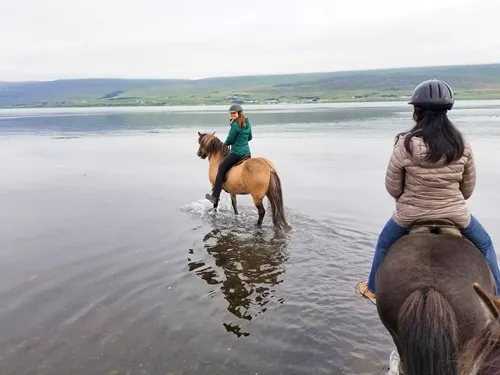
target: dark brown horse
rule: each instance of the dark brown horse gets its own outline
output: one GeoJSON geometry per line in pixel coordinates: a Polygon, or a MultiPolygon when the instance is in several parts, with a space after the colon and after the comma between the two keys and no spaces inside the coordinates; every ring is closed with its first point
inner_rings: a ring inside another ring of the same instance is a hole
{"type": "MultiPolygon", "coordinates": [[[[257,224],[259,227],[262,223],[266,212],[263,203],[263,199],[267,196],[271,207],[273,223],[276,229],[282,229],[288,232],[291,228],[286,219],[285,215],[281,182],[275,166],[268,158],[250,158],[232,167],[227,175],[227,180],[224,182],[223,189],[231,195],[231,199],[234,211],[237,216],[238,212],[236,202],[236,195],[245,195],[250,194],[258,211],[259,216],[257,224]]],[[[209,158],[209,178],[213,188],[219,165],[224,158],[228,155],[230,151],[229,147],[224,145],[215,135],[215,133],[207,134],[198,132],[198,140],[199,146],[197,154],[201,159],[209,158]]]]}
{"type": "Polygon", "coordinates": [[[405,375],[457,375],[459,371],[458,362],[465,343],[481,334],[488,321],[482,302],[472,285],[476,283],[485,288],[486,293],[496,296],[496,285],[489,267],[484,257],[473,244],[461,236],[458,228],[450,228],[450,222],[419,222],[410,229],[408,234],[397,241],[388,251],[377,273],[376,280],[377,308],[380,319],[391,335],[397,348],[405,375]]]}

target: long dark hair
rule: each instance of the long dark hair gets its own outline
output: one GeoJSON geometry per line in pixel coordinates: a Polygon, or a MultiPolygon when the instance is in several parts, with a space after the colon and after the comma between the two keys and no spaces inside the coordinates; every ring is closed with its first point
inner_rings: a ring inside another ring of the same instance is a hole
{"type": "Polygon", "coordinates": [[[239,111],[238,114],[238,118],[235,120],[242,129],[246,129],[246,122],[244,114],[242,111],[239,111]]]}
{"type": "Polygon", "coordinates": [[[448,164],[459,159],[463,156],[465,145],[464,139],[461,133],[449,119],[445,111],[433,111],[414,106],[413,118],[417,124],[408,132],[398,134],[396,138],[396,142],[402,134],[406,136],[404,143],[405,148],[410,155],[413,155],[410,146],[411,140],[414,136],[421,137],[424,141],[428,148],[428,153],[425,160],[435,163],[445,157],[448,164]]]}

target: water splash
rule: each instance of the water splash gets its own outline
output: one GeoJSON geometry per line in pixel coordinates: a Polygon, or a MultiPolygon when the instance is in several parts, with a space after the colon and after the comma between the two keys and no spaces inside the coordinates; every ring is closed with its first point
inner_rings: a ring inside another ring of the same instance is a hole
{"type": "Polygon", "coordinates": [[[400,359],[399,355],[397,351],[398,350],[393,350],[390,355],[389,362],[389,370],[386,375],[400,375],[399,369],[400,359]]]}
{"type": "MultiPolygon", "coordinates": [[[[180,211],[188,213],[191,217],[200,219],[218,227],[233,227],[242,226],[248,229],[256,225],[258,218],[258,212],[254,205],[246,205],[238,202],[238,210],[239,214],[235,216],[231,202],[229,198],[221,198],[217,211],[213,210],[213,206],[207,199],[202,199],[188,203],[180,208],[180,211]]],[[[269,228],[273,226],[272,221],[272,214],[270,208],[268,208],[263,223],[262,228],[269,228]]]]}

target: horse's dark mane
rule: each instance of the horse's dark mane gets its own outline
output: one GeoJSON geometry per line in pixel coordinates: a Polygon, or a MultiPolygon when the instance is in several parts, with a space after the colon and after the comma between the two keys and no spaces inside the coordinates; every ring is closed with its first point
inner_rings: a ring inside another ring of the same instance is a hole
{"type": "Polygon", "coordinates": [[[500,372],[500,321],[497,320],[490,323],[474,338],[468,342],[460,358],[460,374],[464,375],[468,375],[472,373],[475,368],[478,371],[473,373],[479,375],[498,375],[500,372]]]}
{"type": "Polygon", "coordinates": [[[230,152],[230,148],[221,141],[213,134],[201,134],[199,142],[203,147],[207,153],[212,154],[212,153],[221,152],[223,157],[227,156],[230,152]]]}

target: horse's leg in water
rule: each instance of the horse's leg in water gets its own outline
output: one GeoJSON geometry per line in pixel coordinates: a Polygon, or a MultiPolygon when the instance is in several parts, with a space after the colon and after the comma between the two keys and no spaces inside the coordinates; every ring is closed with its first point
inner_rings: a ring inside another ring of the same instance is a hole
{"type": "Polygon", "coordinates": [[[237,201],[236,196],[235,194],[231,194],[231,200],[235,215],[238,215],[237,205],[237,201]]]}
{"type": "Polygon", "coordinates": [[[253,199],[254,203],[258,210],[259,216],[258,223],[257,221],[257,226],[261,227],[266,211],[263,205],[263,197],[255,197],[254,195],[253,199]]]}

